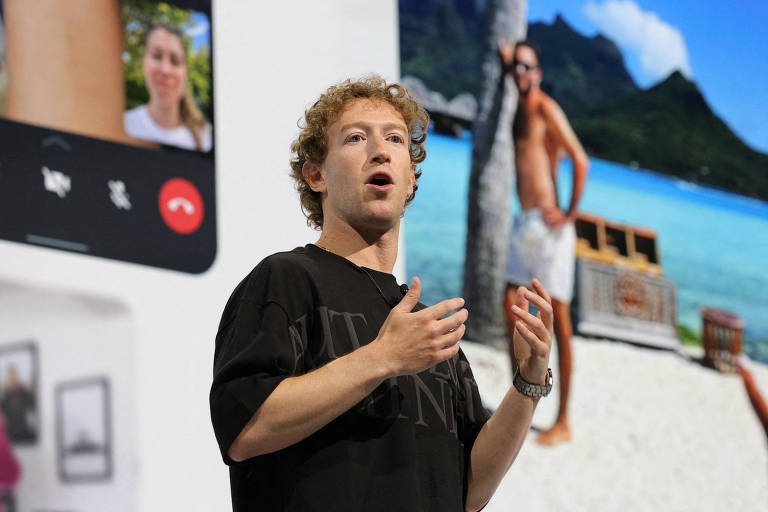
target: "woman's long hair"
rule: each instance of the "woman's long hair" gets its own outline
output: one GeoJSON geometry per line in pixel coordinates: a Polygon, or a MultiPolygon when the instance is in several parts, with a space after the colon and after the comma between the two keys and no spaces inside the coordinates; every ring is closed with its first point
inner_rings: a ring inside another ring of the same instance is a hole
{"type": "Polygon", "coordinates": [[[180,101],[180,115],[182,123],[191,131],[198,151],[203,151],[202,133],[206,126],[207,122],[202,112],[195,101],[188,87],[184,95],[180,101]]]}

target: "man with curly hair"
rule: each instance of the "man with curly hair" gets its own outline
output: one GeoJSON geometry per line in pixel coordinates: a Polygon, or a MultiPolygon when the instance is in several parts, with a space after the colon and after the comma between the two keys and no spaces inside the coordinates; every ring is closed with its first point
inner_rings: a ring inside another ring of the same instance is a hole
{"type": "Polygon", "coordinates": [[[399,227],[406,204],[414,198],[420,173],[415,166],[425,159],[427,114],[402,87],[374,76],[333,86],[305,113],[305,122],[292,148],[291,168],[309,224],[322,231],[317,243],[267,257],[235,289],[224,311],[217,336],[210,404],[214,429],[224,461],[229,465],[233,507],[237,511],[438,511],[478,510],[486,504],[522,446],[537,400],[551,388],[551,374],[547,367],[552,336],[552,311],[547,291],[534,279],[532,291],[521,286],[517,303],[520,376],[492,417],[484,410],[470,367],[459,347],[468,313],[461,298],[451,298],[429,307],[419,304],[421,282],[414,276],[410,289],[399,286],[391,274],[397,254],[399,227]],[[537,316],[528,313],[529,300],[540,310],[537,316]]]}

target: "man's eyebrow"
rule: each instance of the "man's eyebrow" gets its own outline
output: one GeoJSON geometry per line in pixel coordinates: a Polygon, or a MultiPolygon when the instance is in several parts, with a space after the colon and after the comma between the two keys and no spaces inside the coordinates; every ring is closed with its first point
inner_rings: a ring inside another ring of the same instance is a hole
{"type": "MultiPolygon", "coordinates": [[[[368,121],[355,121],[341,126],[339,131],[344,132],[348,130],[348,129],[362,127],[362,128],[371,126],[372,123],[368,121]]],[[[385,130],[389,130],[395,128],[399,129],[407,133],[407,128],[404,123],[388,121],[381,124],[381,128],[385,130]]]]}

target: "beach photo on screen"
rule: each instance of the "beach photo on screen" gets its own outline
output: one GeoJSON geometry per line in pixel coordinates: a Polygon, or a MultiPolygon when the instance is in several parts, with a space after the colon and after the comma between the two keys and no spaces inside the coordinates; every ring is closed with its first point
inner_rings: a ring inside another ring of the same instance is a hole
{"type": "Polygon", "coordinates": [[[764,268],[768,246],[768,102],[768,66],[760,49],[768,44],[762,22],[768,14],[765,5],[751,1],[738,10],[723,4],[645,0],[453,1],[399,2],[401,80],[432,116],[418,191],[404,218],[407,275],[421,278],[425,305],[464,296],[469,315],[463,349],[472,363],[487,408],[497,407],[512,380],[504,293],[538,276],[567,311],[574,335],[556,324],[550,360],[555,382],[552,395],[538,403],[530,435],[510,472],[486,511],[507,510],[510,502],[541,510],[592,510],[731,509],[758,510],[768,499],[768,271],[764,268]],[[576,240],[562,242],[567,225],[576,240]],[[543,204],[536,191],[552,189],[543,204]],[[521,273],[521,258],[535,275],[521,273]]]}

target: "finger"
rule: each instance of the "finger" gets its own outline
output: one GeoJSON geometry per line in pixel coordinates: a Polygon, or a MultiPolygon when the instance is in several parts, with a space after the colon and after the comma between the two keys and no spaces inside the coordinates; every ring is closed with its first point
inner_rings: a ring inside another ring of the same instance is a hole
{"type": "Polygon", "coordinates": [[[521,309],[528,312],[529,303],[525,296],[525,295],[528,290],[525,286],[521,286],[516,289],[515,304],[513,305],[517,305],[521,309]]]}
{"type": "Polygon", "coordinates": [[[460,343],[457,341],[456,343],[437,352],[435,358],[437,362],[443,361],[451,358],[455,356],[459,352],[460,348],[460,343]]]}
{"type": "Polygon", "coordinates": [[[548,320],[547,326],[551,333],[553,329],[554,319],[554,315],[552,305],[552,299],[550,295],[546,289],[543,285],[537,278],[533,278],[532,285],[538,294],[540,296],[550,305],[550,309],[552,312],[548,320]]]}
{"type": "Polygon", "coordinates": [[[411,312],[419,300],[421,292],[421,283],[418,277],[414,276],[412,280],[408,291],[398,304],[392,309],[402,312],[411,312]]]}
{"type": "Polygon", "coordinates": [[[436,331],[440,333],[446,333],[451,332],[466,322],[468,315],[468,311],[465,309],[461,309],[448,316],[437,321],[436,326],[436,331]]]}
{"type": "Polygon", "coordinates": [[[548,348],[548,345],[539,339],[536,334],[521,322],[517,322],[515,328],[523,339],[529,346],[532,354],[538,357],[546,357],[548,348]]]}
{"type": "Polygon", "coordinates": [[[421,314],[432,319],[438,319],[464,306],[464,298],[454,298],[442,301],[419,312],[421,314]]]}
{"type": "Polygon", "coordinates": [[[534,291],[526,290],[525,295],[526,299],[534,305],[537,309],[542,310],[551,310],[551,303],[547,301],[537,293],[534,291]]]}
{"type": "Polygon", "coordinates": [[[553,324],[553,312],[551,302],[547,302],[542,296],[529,290],[526,294],[526,296],[535,306],[539,311],[544,325],[548,327],[553,324]]]}
{"type": "Polygon", "coordinates": [[[540,318],[537,317],[528,312],[523,310],[516,306],[513,306],[512,311],[519,320],[516,324],[521,323],[525,323],[527,327],[535,333],[543,342],[548,343],[551,335],[547,327],[540,318]]]}
{"type": "Polygon", "coordinates": [[[440,347],[441,350],[452,347],[454,345],[459,343],[465,333],[466,327],[464,324],[462,324],[452,332],[444,334],[437,339],[436,347],[440,347]]]}
{"type": "Polygon", "coordinates": [[[551,297],[544,286],[542,284],[537,278],[533,278],[532,282],[532,286],[541,297],[547,302],[551,304],[552,300],[551,297]]]}

